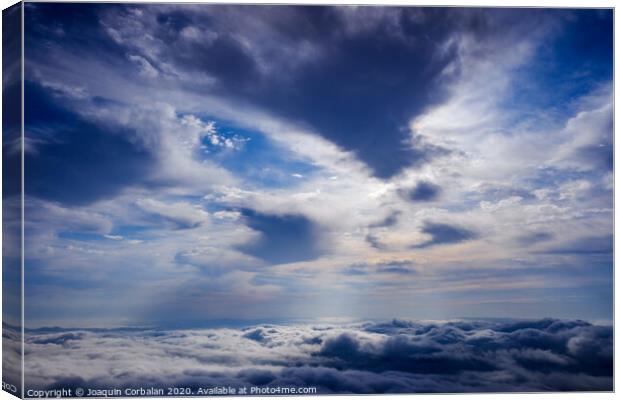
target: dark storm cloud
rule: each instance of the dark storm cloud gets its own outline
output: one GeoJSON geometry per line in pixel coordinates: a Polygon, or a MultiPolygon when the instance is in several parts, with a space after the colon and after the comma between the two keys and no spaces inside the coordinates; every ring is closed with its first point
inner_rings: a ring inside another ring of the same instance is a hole
{"type": "Polygon", "coordinates": [[[28,138],[37,142],[36,151],[26,153],[25,158],[25,179],[28,183],[28,194],[72,205],[85,204],[116,193],[126,186],[143,180],[154,165],[154,160],[151,155],[131,142],[131,132],[106,127],[86,120],[79,114],[62,105],[54,96],[53,91],[32,82],[25,82],[25,108],[36,112],[27,113],[25,117],[28,138]]]}
{"type": "Polygon", "coordinates": [[[410,135],[409,121],[443,99],[446,86],[459,72],[459,50],[455,40],[467,34],[491,50],[509,37],[548,16],[546,12],[435,8],[402,8],[294,6],[229,6],[186,5],[175,7],[157,5],[102,8],[94,5],[53,5],[39,4],[30,11],[31,34],[35,43],[32,56],[44,59],[49,32],[44,32],[44,26],[59,26],[68,32],[81,32],[66,38],[58,38],[65,48],[88,52],[96,51],[105,62],[134,75],[136,69],[127,55],[140,55],[157,73],[172,77],[182,77],[186,89],[221,96],[243,105],[250,104],[311,127],[321,135],[354,154],[369,166],[374,175],[381,178],[390,178],[409,166],[419,165],[447,152],[410,135]],[[213,78],[207,83],[190,83],[196,76],[213,78]]]}
{"type": "Polygon", "coordinates": [[[435,223],[427,222],[422,229],[422,232],[426,234],[431,235],[431,239],[419,245],[414,246],[414,248],[424,248],[437,245],[448,244],[453,244],[475,239],[479,236],[477,233],[468,229],[443,223],[435,223]]]}
{"type": "Polygon", "coordinates": [[[260,233],[260,237],[249,243],[236,247],[244,253],[274,264],[312,260],[322,254],[318,228],[313,221],[302,215],[287,214],[283,215],[264,214],[250,209],[244,209],[241,214],[247,226],[260,233]]]}
{"type": "Polygon", "coordinates": [[[191,7],[179,9],[175,23],[171,25],[163,12],[156,25],[151,27],[156,38],[166,44],[164,61],[170,60],[179,70],[205,72],[216,79],[215,91],[244,103],[256,104],[277,114],[310,125],[321,135],[354,154],[369,166],[376,177],[390,178],[409,166],[420,165],[448,151],[423,142],[420,137],[411,137],[408,122],[444,98],[446,85],[459,73],[459,49],[454,40],[468,35],[491,49],[518,31],[545,18],[548,14],[496,10],[433,8],[392,8],[380,10],[373,7],[249,7],[212,8],[200,15],[191,15],[191,7]],[[186,29],[204,28],[202,40],[187,40],[180,38],[186,29]]]}
{"type": "MultiPolygon", "coordinates": [[[[26,339],[27,363],[36,363],[37,368],[31,368],[30,383],[32,388],[79,387],[104,388],[111,385],[122,388],[136,386],[179,386],[196,388],[214,385],[277,387],[282,386],[316,386],[320,393],[466,392],[517,391],[611,390],[613,373],[613,329],[609,326],[600,326],[577,320],[571,321],[545,320],[511,322],[465,321],[438,323],[425,323],[403,320],[381,323],[367,323],[347,325],[269,325],[240,329],[211,329],[168,331],[146,330],[121,331],[105,330],[62,331],[55,333],[30,333],[26,339]],[[78,367],[74,360],[90,359],[88,367],[78,367]],[[117,370],[115,377],[95,372],[102,370],[117,370]],[[169,363],[170,356],[184,362],[169,363]],[[202,368],[203,362],[210,365],[209,371],[202,368]]],[[[10,337],[10,327],[4,326],[4,337],[10,337]]]]}
{"type": "Polygon", "coordinates": [[[437,199],[441,192],[441,187],[431,182],[421,181],[414,188],[406,190],[401,191],[401,194],[405,199],[416,202],[432,201],[437,199]]]}
{"type": "MultiPolygon", "coordinates": [[[[408,137],[399,127],[406,123],[406,115],[396,101],[387,102],[394,97],[394,90],[400,86],[418,80],[409,78],[404,82],[405,67],[394,61],[405,59],[405,44],[384,42],[385,35],[381,33],[353,41],[337,33],[338,25],[342,24],[339,16],[326,8],[308,7],[274,10],[275,14],[290,22],[290,26],[276,25],[277,40],[288,41],[298,44],[307,41],[317,48],[317,61],[290,70],[286,61],[278,58],[267,59],[274,71],[281,70],[284,74],[272,71],[262,74],[250,49],[234,37],[234,32],[227,32],[210,21],[189,21],[184,26],[178,25],[177,37],[183,28],[205,25],[214,30],[216,37],[212,40],[176,41],[170,49],[169,56],[177,66],[207,73],[217,79],[217,91],[236,100],[260,105],[290,118],[309,124],[327,138],[348,150],[353,150],[360,159],[368,164],[378,176],[389,177],[411,162],[425,159],[425,151],[408,149],[401,143],[408,137]],[[382,80],[393,73],[393,88],[382,80]],[[383,118],[387,113],[396,114],[393,118],[383,118]],[[295,21],[302,21],[301,27],[295,26],[295,21]]],[[[252,8],[245,8],[231,17],[240,21],[257,19],[272,20],[268,13],[262,13],[252,8]]],[[[426,97],[424,87],[418,83],[411,88],[426,97]]],[[[420,49],[420,56],[432,54],[431,49],[420,49]]],[[[413,101],[423,103],[425,99],[421,98],[413,101]]],[[[416,75],[407,70],[407,77],[416,75]]]]}

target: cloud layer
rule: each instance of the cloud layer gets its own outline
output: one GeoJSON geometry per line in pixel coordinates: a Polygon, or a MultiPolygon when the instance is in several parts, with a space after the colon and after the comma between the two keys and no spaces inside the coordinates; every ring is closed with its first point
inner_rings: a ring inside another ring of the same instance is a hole
{"type": "Polygon", "coordinates": [[[244,328],[221,328],[164,331],[144,329],[98,330],[37,330],[28,333],[26,343],[26,386],[30,389],[59,388],[118,388],[147,386],[164,387],[168,385],[193,388],[229,385],[233,387],[290,387],[313,386],[321,393],[466,392],[559,391],[575,390],[596,391],[612,389],[612,327],[592,325],[583,321],[546,319],[537,321],[497,322],[466,320],[447,322],[420,322],[397,320],[385,323],[374,322],[354,323],[312,323],[277,325],[260,325],[244,328]]]}

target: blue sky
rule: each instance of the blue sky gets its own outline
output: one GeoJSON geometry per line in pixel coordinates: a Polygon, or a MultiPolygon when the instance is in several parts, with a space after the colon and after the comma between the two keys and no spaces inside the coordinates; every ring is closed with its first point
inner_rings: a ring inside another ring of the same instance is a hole
{"type": "Polygon", "coordinates": [[[610,320],[612,309],[613,177],[612,10],[275,6],[66,4],[26,4],[26,316],[30,326],[160,325],[199,324],[209,320],[350,317],[380,318],[547,317],[610,320]]]}

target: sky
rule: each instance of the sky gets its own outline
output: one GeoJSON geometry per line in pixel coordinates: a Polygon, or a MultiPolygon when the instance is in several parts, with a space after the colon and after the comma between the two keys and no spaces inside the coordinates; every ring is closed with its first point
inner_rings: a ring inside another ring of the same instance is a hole
{"type": "Polygon", "coordinates": [[[562,9],[178,5],[64,4],[27,3],[25,14],[25,185],[26,326],[202,326],[212,321],[310,319],[316,318],[441,319],[464,317],[612,319],[613,185],[612,10],[562,9]]]}

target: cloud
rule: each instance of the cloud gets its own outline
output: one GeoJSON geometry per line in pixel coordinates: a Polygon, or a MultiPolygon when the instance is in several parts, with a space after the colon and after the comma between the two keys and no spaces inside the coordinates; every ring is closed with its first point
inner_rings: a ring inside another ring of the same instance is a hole
{"type": "Polygon", "coordinates": [[[103,213],[84,208],[72,207],[64,207],[57,203],[48,202],[35,198],[29,197],[25,204],[26,208],[25,211],[29,216],[26,222],[26,227],[30,235],[38,235],[46,233],[49,230],[55,230],[61,232],[90,233],[104,235],[109,235],[113,227],[113,223],[109,216],[103,213]]]}
{"type": "Polygon", "coordinates": [[[526,246],[533,245],[540,242],[544,242],[553,239],[553,234],[546,232],[534,232],[521,236],[518,239],[519,243],[526,246]]]}
{"type": "MultiPolygon", "coordinates": [[[[145,384],[164,387],[169,385],[195,388],[216,385],[275,387],[280,386],[315,386],[319,393],[358,393],[483,392],[611,390],[613,379],[613,332],[610,326],[593,325],[583,321],[547,319],[515,322],[466,321],[438,322],[395,321],[334,324],[319,323],[313,324],[263,325],[239,329],[225,328],[171,330],[142,329],[27,330],[26,341],[29,387],[38,389],[79,386],[93,388],[141,386],[145,384]],[[117,371],[110,377],[109,370],[117,371]]],[[[4,338],[10,337],[11,327],[4,326],[4,338]]]]}
{"type": "MultiPolygon", "coordinates": [[[[21,326],[13,326],[6,323],[5,320],[2,325],[3,326],[2,337],[2,346],[3,358],[2,362],[3,372],[3,378],[6,383],[17,386],[19,391],[21,387],[20,382],[21,382],[22,372],[21,364],[23,359],[22,356],[22,351],[23,337],[21,334],[21,326]]],[[[5,302],[3,307],[7,307],[5,302]]],[[[10,317],[8,314],[5,318],[10,317]]]]}
{"type": "Polygon", "coordinates": [[[208,273],[215,274],[229,273],[238,270],[255,270],[266,265],[264,261],[247,255],[237,251],[225,249],[220,247],[202,245],[187,251],[183,251],[176,254],[175,259],[176,263],[193,265],[208,273]]]}
{"type": "Polygon", "coordinates": [[[570,243],[568,243],[561,247],[557,247],[546,250],[547,253],[562,254],[591,255],[601,254],[603,255],[607,254],[611,255],[613,252],[613,236],[609,235],[599,237],[589,237],[581,238],[577,241],[570,243]]]}
{"type": "Polygon", "coordinates": [[[244,334],[243,337],[260,343],[266,341],[266,337],[262,329],[258,329],[252,330],[244,334]]]}
{"type": "Polygon", "coordinates": [[[453,244],[475,239],[479,236],[473,231],[464,228],[443,223],[438,223],[426,222],[422,228],[422,232],[431,236],[431,239],[418,245],[414,246],[414,248],[424,248],[438,245],[449,244],[453,244]]]}
{"type": "Polygon", "coordinates": [[[123,240],[123,236],[119,235],[104,235],[105,238],[112,240],[123,240]]]}
{"type": "Polygon", "coordinates": [[[369,225],[370,228],[381,228],[394,226],[398,221],[398,217],[400,216],[401,212],[399,211],[395,211],[391,213],[384,219],[378,222],[369,225]]]}
{"type": "Polygon", "coordinates": [[[195,228],[207,222],[208,218],[208,213],[202,209],[196,206],[186,202],[167,203],[152,199],[147,198],[136,200],[135,204],[144,211],[150,214],[160,217],[164,220],[173,224],[176,229],[188,229],[195,228]]]}
{"type": "Polygon", "coordinates": [[[140,56],[134,55],[129,55],[128,58],[138,66],[141,75],[147,78],[156,78],[159,76],[159,72],[144,58],[140,56]]]}
{"type": "Polygon", "coordinates": [[[604,84],[587,97],[584,102],[588,103],[589,109],[581,112],[568,120],[565,127],[561,132],[563,142],[557,146],[554,157],[548,161],[548,164],[565,169],[581,171],[596,170],[604,171],[613,169],[613,140],[611,132],[613,132],[613,120],[611,88],[604,84]]]}
{"type": "Polygon", "coordinates": [[[69,344],[69,342],[74,341],[80,340],[84,337],[84,333],[80,332],[75,333],[71,332],[69,333],[56,334],[46,335],[41,335],[32,341],[32,343],[45,345],[46,344],[52,344],[64,346],[65,344],[69,344]]]}
{"type": "Polygon", "coordinates": [[[143,9],[138,17],[132,8],[120,8],[108,11],[103,18],[103,23],[112,39],[127,51],[153,57],[160,65],[174,69],[174,75],[194,78],[205,77],[206,85],[196,85],[195,91],[221,94],[237,101],[256,103],[268,111],[311,126],[324,137],[354,154],[368,165],[376,177],[391,178],[411,165],[420,165],[446,152],[419,139],[411,140],[408,133],[400,128],[413,115],[417,115],[443,97],[445,83],[455,71],[452,65],[458,58],[458,47],[452,45],[455,36],[470,34],[483,41],[492,36],[484,29],[490,25],[473,21],[492,19],[490,15],[459,10],[438,12],[423,9],[391,8],[370,17],[364,9],[286,7],[254,9],[212,8],[193,13],[193,6],[176,7],[174,14],[158,7],[143,9]],[[426,40],[415,40],[419,31],[426,31],[426,40]],[[235,21],[236,31],[220,21],[235,21]],[[373,24],[359,24],[362,18],[375,20],[373,24]],[[201,31],[206,21],[210,21],[208,31],[201,31]],[[381,140],[371,139],[380,132],[381,140]],[[148,38],[137,32],[149,32],[148,38]],[[205,40],[195,40],[198,34],[205,40]]]}
{"type": "Polygon", "coordinates": [[[25,163],[29,166],[25,171],[25,178],[29,183],[29,194],[71,205],[81,205],[90,203],[98,199],[117,194],[127,185],[136,184],[145,178],[155,163],[153,155],[136,147],[131,141],[130,136],[121,130],[110,129],[87,120],[75,112],[59,104],[45,89],[33,82],[25,82],[26,109],[38,110],[27,118],[28,136],[40,139],[36,153],[27,153],[25,163]]]}
{"type": "Polygon", "coordinates": [[[382,243],[376,236],[371,234],[367,234],[365,238],[365,240],[369,245],[378,250],[382,250],[386,248],[385,244],[382,243]]]}
{"type": "Polygon", "coordinates": [[[374,263],[364,263],[362,262],[353,264],[344,269],[343,272],[346,275],[357,275],[380,274],[386,274],[407,275],[416,274],[416,270],[413,268],[415,264],[411,261],[407,260],[395,260],[393,261],[382,261],[374,263]]]}
{"type": "Polygon", "coordinates": [[[206,140],[210,146],[232,149],[241,148],[247,139],[239,136],[225,137],[218,133],[212,121],[203,121],[191,114],[178,115],[173,106],[162,103],[150,103],[134,105],[93,95],[89,92],[79,98],[59,99],[54,98],[54,90],[35,78],[26,82],[27,106],[38,110],[26,120],[28,141],[31,147],[25,161],[29,166],[26,179],[31,183],[30,195],[70,205],[86,205],[101,200],[118,196],[128,189],[147,186],[153,189],[202,194],[214,185],[235,182],[230,173],[209,160],[201,160],[197,153],[206,140]],[[68,191],[62,188],[71,186],[72,190],[68,191]]]}
{"type": "Polygon", "coordinates": [[[259,233],[258,237],[250,242],[236,247],[241,251],[247,254],[275,264],[312,260],[318,257],[322,252],[321,240],[318,234],[318,227],[309,219],[302,215],[287,214],[283,215],[275,215],[265,214],[248,209],[242,210],[243,219],[248,226],[259,233]]]}

